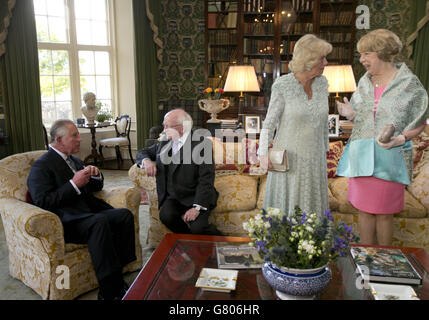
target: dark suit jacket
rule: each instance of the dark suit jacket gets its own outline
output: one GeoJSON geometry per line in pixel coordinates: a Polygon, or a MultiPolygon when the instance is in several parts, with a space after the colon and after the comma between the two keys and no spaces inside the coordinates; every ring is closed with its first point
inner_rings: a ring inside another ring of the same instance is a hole
{"type": "MultiPolygon", "coordinates": [[[[191,207],[195,203],[211,210],[216,207],[218,195],[214,185],[215,174],[213,160],[212,142],[208,139],[203,137],[198,141],[192,141],[192,132],[188,137],[185,143],[177,154],[180,155],[180,164],[172,164],[169,168],[174,171],[172,176],[175,193],[177,199],[182,205],[191,207]],[[197,159],[196,153],[206,156],[201,164],[197,159]]],[[[172,141],[162,141],[158,143],[145,148],[138,152],[136,158],[137,163],[140,164],[143,159],[148,158],[156,163],[157,170],[156,179],[158,199],[158,206],[161,207],[167,196],[167,166],[165,159],[177,159],[171,155],[172,141]]]]}
{"type": "MultiPolygon", "coordinates": [[[[99,180],[91,178],[89,183],[80,189],[82,195],[78,195],[76,191],[69,181],[73,177],[74,173],[65,161],[59,154],[51,148],[48,152],[34,162],[27,180],[27,185],[30,192],[33,203],[37,206],[46,210],[53,212],[58,215],[63,223],[86,217],[103,210],[112,209],[111,206],[102,200],[92,195],[93,192],[99,191],[103,188],[104,182],[103,178],[99,180]]],[[[76,165],[77,169],[81,170],[84,166],[82,161],[76,157],[71,156],[76,165]]]]}

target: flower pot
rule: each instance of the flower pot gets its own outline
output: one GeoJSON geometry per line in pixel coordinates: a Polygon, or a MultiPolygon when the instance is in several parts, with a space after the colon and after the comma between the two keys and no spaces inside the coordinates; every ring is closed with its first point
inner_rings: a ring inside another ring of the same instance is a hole
{"type": "Polygon", "coordinates": [[[224,110],[228,108],[230,103],[229,100],[225,99],[203,99],[198,101],[198,104],[201,110],[203,110],[211,114],[211,118],[206,122],[209,123],[219,123],[222,121],[218,119],[217,118],[217,114],[224,110]]]}
{"type": "Polygon", "coordinates": [[[270,262],[265,262],[262,267],[262,272],[265,279],[276,291],[277,296],[281,299],[285,300],[310,299],[314,299],[315,295],[325,289],[328,285],[332,278],[332,274],[330,269],[327,264],[321,267],[314,269],[294,269],[283,267],[278,267],[270,262]]]}

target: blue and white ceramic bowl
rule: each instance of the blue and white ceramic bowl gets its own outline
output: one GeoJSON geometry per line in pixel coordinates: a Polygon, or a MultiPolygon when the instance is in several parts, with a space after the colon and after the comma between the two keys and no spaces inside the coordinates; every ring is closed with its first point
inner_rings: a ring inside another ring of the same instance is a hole
{"type": "Polygon", "coordinates": [[[277,290],[277,295],[283,299],[305,299],[312,298],[327,287],[332,278],[332,274],[331,271],[327,265],[314,269],[291,269],[283,267],[280,268],[269,262],[265,262],[262,267],[262,272],[265,279],[273,288],[277,290]]]}

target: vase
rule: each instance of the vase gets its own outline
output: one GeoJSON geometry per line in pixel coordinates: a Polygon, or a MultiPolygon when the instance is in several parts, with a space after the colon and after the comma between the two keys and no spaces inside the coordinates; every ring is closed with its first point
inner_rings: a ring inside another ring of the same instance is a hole
{"type": "Polygon", "coordinates": [[[211,114],[211,118],[206,122],[209,123],[219,123],[222,121],[218,119],[217,118],[217,114],[226,109],[229,107],[230,103],[228,99],[203,99],[198,101],[198,104],[201,110],[203,110],[211,114]]]}
{"type": "Polygon", "coordinates": [[[262,269],[263,276],[270,285],[270,286],[274,288],[278,297],[283,300],[305,300],[314,299],[315,295],[325,289],[329,284],[332,278],[332,274],[328,264],[318,268],[312,269],[295,269],[284,267],[279,267],[268,261],[263,264],[262,269]]]}

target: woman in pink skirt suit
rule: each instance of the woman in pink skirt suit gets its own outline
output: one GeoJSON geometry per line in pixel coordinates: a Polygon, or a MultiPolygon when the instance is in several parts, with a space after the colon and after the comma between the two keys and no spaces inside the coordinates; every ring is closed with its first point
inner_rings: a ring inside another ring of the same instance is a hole
{"type": "Polygon", "coordinates": [[[359,231],[362,244],[391,245],[393,233],[393,215],[404,209],[404,192],[407,185],[411,184],[412,172],[412,144],[410,140],[422,132],[429,114],[427,93],[416,76],[408,68],[405,64],[393,64],[394,57],[402,50],[402,43],[396,34],[384,29],[378,29],[371,32],[361,38],[357,46],[361,55],[360,61],[368,72],[360,79],[358,87],[350,102],[344,97],[344,103],[337,103],[339,113],[355,123],[352,134],[337,168],[337,175],[349,177],[348,199],[353,206],[359,210],[359,231]],[[395,132],[388,142],[383,143],[379,141],[382,130],[387,124],[394,124],[395,132]]]}

